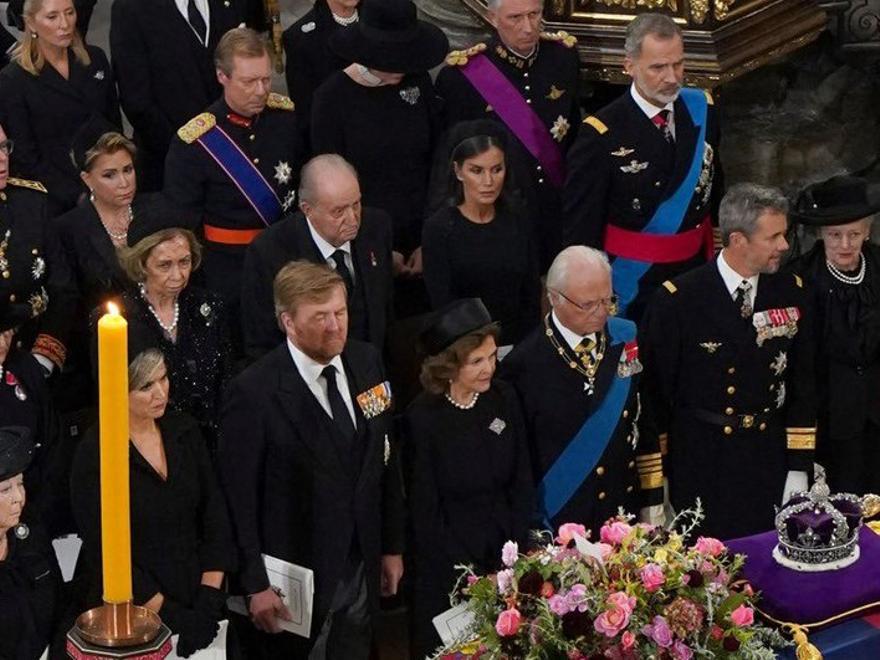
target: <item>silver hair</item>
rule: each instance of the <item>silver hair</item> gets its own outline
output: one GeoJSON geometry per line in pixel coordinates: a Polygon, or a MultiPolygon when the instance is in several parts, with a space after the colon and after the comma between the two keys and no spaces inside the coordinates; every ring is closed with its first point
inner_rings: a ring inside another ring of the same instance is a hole
{"type": "Polygon", "coordinates": [[[632,60],[640,55],[643,41],[646,36],[651,35],[662,40],[672,39],[677,36],[682,38],[682,31],[672,18],[664,14],[650,12],[637,15],[630,23],[627,28],[624,46],[625,55],[632,60]]]}
{"type": "Polygon", "coordinates": [[[607,255],[603,252],[594,248],[581,245],[573,245],[562,250],[554,259],[547,273],[546,287],[558,291],[564,289],[570,268],[574,262],[585,266],[595,266],[610,276],[611,268],[607,255]]]}
{"type": "Polygon", "coordinates": [[[739,232],[750,238],[755,231],[759,216],[764,212],[769,211],[787,215],[789,208],[789,201],[778,188],[751,183],[740,183],[730,187],[721,202],[719,210],[719,225],[723,246],[729,245],[730,236],[734,232],[739,232]]]}
{"type": "Polygon", "coordinates": [[[357,172],[353,165],[340,155],[332,153],[318,155],[312,158],[301,168],[298,192],[299,203],[305,202],[311,205],[316,204],[316,193],[317,181],[320,175],[331,169],[341,169],[350,173],[357,179],[357,172]]]}
{"type": "MultiPolygon", "coordinates": [[[[503,0],[487,0],[487,9],[491,12],[495,12],[499,9],[503,2],[503,0]]],[[[544,3],[543,0],[541,1],[542,7],[544,3]]]]}

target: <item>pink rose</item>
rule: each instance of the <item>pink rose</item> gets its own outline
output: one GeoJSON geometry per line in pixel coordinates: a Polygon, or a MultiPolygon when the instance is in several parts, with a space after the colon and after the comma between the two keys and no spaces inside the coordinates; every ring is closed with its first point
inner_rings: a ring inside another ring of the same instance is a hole
{"type": "Polygon", "coordinates": [[[693,651],[685,644],[681,640],[676,640],[669,651],[675,660],[691,660],[693,656],[693,651]]]}
{"type": "Polygon", "coordinates": [[[628,596],[623,592],[615,592],[607,598],[606,605],[611,606],[604,611],[595,619],[594,624],[596,631],[603,634],[608,637],[613,637],[628,625],[629,620],[636,603],[636,599],[628,596]]]}
{"type": "Polygon", "coordinates": [[[754,610],[744,605],[741,605],[730,613],[730,618],[733,624],[738,627],[744,627],[753,624],[754,620],[754,610]]]}
{"type": "Polygon", "coordinates": [[[565,595],[557,594],[549,598],[548,604],[551,611],[558,616],[562,616],[568,613],[571,609],[568,600],[565,595]]]}
{"type": "Polygon", "coordinates": [[[619,545],[623,540],[632,530],[631,526],[624,522],[619,521],[615,521],[603,526],[600,531],[600,540],[611,545],[619,545]]]}
{"type": "Polygon", "coordinates": [[[522,617],[519,611],[513,607],[500,613],[496,621],[495,628],[498,634],[503,637],[508,637],[516,635],[521,625],[522,617]]]}
{"type": "Polygon", "coordinates": [[[561,545],[566,545],[573,540],[576,534],[577,535],[587,539],[588,534],[584,525],[573,523],[564,523],[559,527],[556,541],[561,545]]]}
{"type": "Polygon", "coordinates": [[[507,541],[504,545],[502,551],[502,561],[505,567],[512,567],[515,563],[518,557],[518,544],[513,541],[507,541]]]}
{"type": "Polygon", "coordinates": [[[468,586],[470,586],[477,582],[479,579],[477,576],[473,575],[468,575],[467,578],[467,582],[468,586]]]}
{"type": "Polygon", "coordinates": [[[694,548],[702,554],[714,557],[718,556],[726,550],[726,548],[720,540],[710,537],[701,537],[698,538],[694,548]]]}
{"type": "Polygon", "coordinates": [[[713,624],[710,630],[710,635],[714,640],[719,641],[723,638],[724,632],[722,628],[717,625],[713,624]]]}
{"type": "Polygon", "coordinates": [[[662,569],[658,564],[650,563],[644,566],[640,572],[640,577],[643,585],[648,592],[652,593],[658,590],[665,582],[665,577],[662,569]]]}
{"type": "Polygon", "coordinates": [[[623,634],[621,638],[621,647],[625,650],[630,650],[635,646],[636,638],[635,634],[633,632],[626,630],[623,634]]]}
{"type": "Polygon", "coordinates": [[[669,648],[673,642],[673,634],[667,622],[664,617],[657,615],[650,624],[644,625],[641,632],[651,639],[662,648],[669,648]]]}
{"type": "Polygon", "coordinates": [[[496,575],[497,586],[499,594],[504,595],[510,591],[512,585],[514,574],[513,569],[505,569],[498,572],[496,575]]]}

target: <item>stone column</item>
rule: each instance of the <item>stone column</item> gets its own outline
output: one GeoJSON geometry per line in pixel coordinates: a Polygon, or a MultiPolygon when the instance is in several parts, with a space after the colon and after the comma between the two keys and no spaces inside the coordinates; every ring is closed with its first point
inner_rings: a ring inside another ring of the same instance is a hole
{"type": "Polygon", "coordinates": [[[470,46],[477,42],[486,40],[491,33],[491,27],[471,10],[460,0],[414,0],[421,18],[438,26],[444,31],[449,39],[451,49],[462,49],[470,46]]]}

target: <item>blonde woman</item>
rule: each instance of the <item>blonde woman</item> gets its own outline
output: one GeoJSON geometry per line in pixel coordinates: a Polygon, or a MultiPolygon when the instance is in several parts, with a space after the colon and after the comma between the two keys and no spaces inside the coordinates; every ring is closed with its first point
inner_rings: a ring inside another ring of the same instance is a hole
{"type": "Polygon", "coordinates": [[[5,115],[7,132],[16,144],[17,175],[40,181],[48,189],[50,217],[73,208],[82,189],[79,177],[69,158],[71,139],[79,127],[95,115],[100,115],[117,127],[121,125],[117,95],[109,62],[102,49],[85,45],[76,28],[76,10],[72,0],[25,0],[23,7],[24,31],[21,42],[13,54],[13,61],[0,72],[0,110],[5,115]]]}

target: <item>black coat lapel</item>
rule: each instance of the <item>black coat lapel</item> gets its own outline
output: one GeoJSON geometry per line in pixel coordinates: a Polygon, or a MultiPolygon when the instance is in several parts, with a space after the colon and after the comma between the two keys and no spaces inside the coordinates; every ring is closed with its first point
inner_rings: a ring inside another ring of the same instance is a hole
{"type": "Polygon", "coordinates": [[[690,167],[693,158],[698,131],[683,101],[679,98],[674,105],[675,141],[675,158],[673,172],[664,198],[671,196],[684,179],[690,167]]]}

